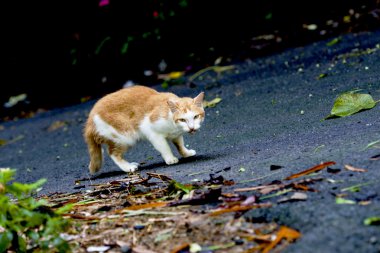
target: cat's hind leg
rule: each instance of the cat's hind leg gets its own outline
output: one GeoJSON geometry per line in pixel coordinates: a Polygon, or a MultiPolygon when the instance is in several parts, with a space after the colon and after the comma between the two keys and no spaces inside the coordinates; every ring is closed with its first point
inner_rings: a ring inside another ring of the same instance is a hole
{"type": "Polygon", "coordinates": [[[117,146],[113,144],[109,144],[109,149],[108,147],[109,154],[111,158],[120,169],[126,172],[133,172],[137,170],[139,164],[137,163],[130,163],[126,161],[123,157],[123,154],[127,151],[128,147],[124,146],[117,146]]]}
{"type": "Polygon", "coordinates": [[[101,145],[95,141],[95,137],[90,133],[85,135],[85,139],[88,146],[88,150],[90,157],[89,170],[91,174],[94,174],[100,170],[102,165],[103,157],[101,145]]]}
{"type": "Polygon", "coordinates": [[[172,140],[173,143],[176,147],[181,155],[181,156],[186,157],[190,157],[196,155],[196,151],[194,150],[190,150],[185,147],[184,142],[183,136],[180,136],[172,140]]]}

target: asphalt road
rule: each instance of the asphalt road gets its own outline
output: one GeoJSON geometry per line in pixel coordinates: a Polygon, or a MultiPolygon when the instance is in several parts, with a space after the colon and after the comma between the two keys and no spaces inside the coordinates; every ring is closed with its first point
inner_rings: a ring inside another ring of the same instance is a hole
{"type": "MultiPolygon", "coordinates": [[[[174,86],[168,90],[182,95],[193,96],[204,89],[207,101],[219,96],[223,100],[214,107],[206,109],[206,119],[200,133],[184,137],[190,148],[197,149],[197,156],[192,159],[182,159],[178,165],[166,166],[157,152],[147,143],[141,143],[125,155],[130,161],[146,162],[140,169],[140,173],[155,172],[168,175],[181,182],[188,182],[194,179],[207,179],[212,172],[235,181],[235,185],[227,189],[255,186],[283,179],[288,176],[327,161],[333,161],[337,163],[317,174],[325,180],[312,185],[316,192],[307,192],[308,199],[304,201],[280,203],[271,208],[250,211],[247,215],[257,219],[277,222],[299,230],[303,235],[298,241],[286,248],[283,252],[366,252],[380,252],[380,226],[365,226],[362,221],[367,217],[380,216],[380,160],[370,160],[380,153],[380,148],[365,148],[369,143],[380,140],[380,111],[379,106],[347,117],[323,120],[330,112],[336,97],[343,92],[356,89],[370,93],[376,101],[380,99],[380,31],[342,36],[338,43],[328,46],[326,41],[317,42],[304,47],[291,49],[275,55],[236,64],[236,70],[223,74],[217,82],[207,78],[201,82],[197,82],[197,87],[174,86]],[[336,196],[343,193],[343,197],[362,204],[336,204],[336,196]],[[341,192],[343,188],[365,183],[357,192],[341,192]],[[368,172],[355,172],[344,169],[346,164],[361,168],[365,168],[368,172]],[[282,169],[270,171],[271,165],[281,165],[282,169]],[[339,173],[330,173],[335,169],[340,169],[339,173]],[[255,181],[243,182],[250,179],[255,181]]],[[[13,122],[1,123],[0,139],[7,140],[7,144],[0,147],[0,167],[9,167],[17,169],[17,180],[30,183],[42,177],[48,179],[41,193],[77,191],[75,180],[89,178],[87,166],[88,158],[86,147],[82,137],[83,124],[94,100],[83,104],[40,114],[33,118],[13,122]]],[[[89,189],[93,183],[108,181],[126,176],[106,155],[104,167],[98,175],[82,182],[83,190],[89,189]]]]}

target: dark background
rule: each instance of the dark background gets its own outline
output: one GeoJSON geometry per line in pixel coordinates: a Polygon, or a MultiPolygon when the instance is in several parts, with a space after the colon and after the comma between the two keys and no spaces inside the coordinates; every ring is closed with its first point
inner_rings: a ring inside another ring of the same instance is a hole
{"type": "Polygon", "coordinates": [[[184,71],[190,73],[214,64],[217,58],[222,57],[219,65],[225,65],[273,53],[286,48],[298,46],[318,40],[335,37],[345,33],[371,30],[379,28],[380,0],[343,0],[295,1],[273,0],[248,1],[244,0],[226,1],[209,0],[205,1],[186,0],[166,1],[162,0],[116,1],[111,0],[104,6],[99,5],[100,1],[90,1],[8,1],[3,3],[1,8],[2,16],[1,26],[2,38],[1,55],[2,67],[0,102],[2,120],[31,116],[32,112],[40,108],[47,109],[79,103],[85,98],[95,98],[120,88],[129,80],[147,85],[161,83],[156,75],[173,71],[184,71]],[[11,97],[26,92],[27,99],[10,108],[6,108],[2,105],[11,97]],[[163,59],[168,66],[162,71],[157,67],[163,59]],[[314,31],[306,27],[311,24],[318,25],[314,31]],[[150,70],[153,74],[149,76],[144,75],[144,70],[150,70]]]}

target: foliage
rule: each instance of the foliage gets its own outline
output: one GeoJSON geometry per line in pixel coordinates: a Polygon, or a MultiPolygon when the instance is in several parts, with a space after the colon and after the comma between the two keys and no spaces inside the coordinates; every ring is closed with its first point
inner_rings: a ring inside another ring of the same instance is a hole
{"type": "Polygon", "coordinates": [[[330,114],[326,119],[337,117],[343,117],[348,116],[363,110],[370,109],[374,107],[378,101],[374,101],[371,95],[367,94],[362,94],[351,92],[347,92],[349,93],[344,93],[339,96],[335,101],[332,109],[330,114]]]}
{"type": "Polygon", "coordinates": [[[17,182],[12,182],[16,170],[7,168],[0,168],[0,175],[0,253],[10,249],[19,252],[70,252],[68,244],[60,235],[63,230],[68,227],[68,220],[62,218],[61,214],[67,211],[69,207],[65,206],[57,210],[51,209],[43,199],[37,200],[31,196],[46,182],[46,179],[42,179],[30,184],[24,184],[17,182]]]}

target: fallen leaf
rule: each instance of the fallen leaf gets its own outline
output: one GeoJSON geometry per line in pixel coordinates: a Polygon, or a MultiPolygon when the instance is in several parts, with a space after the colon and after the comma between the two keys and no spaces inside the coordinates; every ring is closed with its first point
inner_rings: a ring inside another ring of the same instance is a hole
{"type": "Polygon", "coordinates": [[[375,216],[373,217],[369,217],[364,220],[364,224],[368,226],[369,225],[380,225],[380,216],[375,216]]]}
{"type": "Polygon", "coordinates": [[[215,105],[219,103],[223,100],[219,97],[214,98],[213,100],[209,101],[204,100],[203,103],[203,107],[205,108],[209,108],[207,107],[211,108],[217,106],[215,105]]]}
{"type": "Polygon", "coordinates": [[[320,74],[317,78],[318,80],[324,78],[328,76],[328,75],[329,74],[324,73],[320,74]]]}
{"type": "Polygon", "coordinates": [[[165,241],[172,237],[173,229],[171,228],[158,232],[160,233],[155,237],[154,242],[157,243],[163,241],[165,241]]]}
{"type": "Polygon", "coordinates": [[[13,138],[14,139],[7,141],[9,140],[0,139],[0,147],[6,145],[6,144],[10,144],[18,141],[24,138],[24,135],[18,135],[17,137],[13,138]]]}
{"type": "Polygon", "coordinates": [[[370,148],[380,148],[380,140],[376,140],[378,141],[374,141],[368,144],[362,151],[363,151],[370,148]]]}
{"type": "Polygon", "coordinates": [[[218,209],[211,211],[209,215],[212,216],[217,216],[226,213],[232,212],[236,212],[247,211],[251,209],[256,208],[270,207],[272,205],[268,203],[262,203],[264,204],[246,205],[236,205],[228,208],[224,208],[218,209]]]}
{"type": "Polygon", "coordinates": [[[343,117],[351,115],[360,111],[373,108],[376,104],[371,95],[367,94],[363,94],[348,92],[349,93],[344,93],[339,96],[335,101],[332,109],[330,115],[324,119],[328,119],[338,117],[343,117]]]}
{"type": "Polygon", "coordinates": [[[315,30],[319,27],[315,24],[303,24],[303,28],[304,28],[308,30],[315,30]]]}
{"type": "Polygon", "coordinates": [[[197,78],[199,77],[206,72],[211,70],[217,73],[218,77],[220,77],[221,73],[226,71],[234,69],[236,67],[233,65],[230,65],[226,66],[210,66],[200,70],[189,77],[188,82],[191,83],[197,78]]]}
{"type": "Polygon", "coordinates": [[[191,245],[190,243],[189,251],[192,253],[194,253],[202,251],[202,247],[198,244],[196,243],[192,243],[191,245]]]}
{"type": "Polygon", "coordinates": [[[339,37],[337,38],[335,38],[330,41],[325,45],[329,46],[332,46],[340,42],[341,42],[341,38],[339,37]]]}
{"type": "Polygon", "coordinates": [[[171,253],[175,253],[182,252],[189,248],[190,244],[188,243],[184,243],[174,248],[171,252],[171,253]]]}
{"type": "Polygon", "coordinates": [[[109,248],[110,250],[110,246],[91,246],[87,248],[87,252],[104,252],[108,250],[109,248]]]}
{"type": "Polygon", "coordinates": [[[358,168],[354,167],[350,165],[345,165],[345,167],[344,165],[345,169],[350,171],[357,172],[367,172],[367,171],[366,169],[358,168]]]}
{"type": "MultiPolygon", "coordinates": [[[[222,245],[214,245],[202,248],[201,247],[202,251],[207,252],[211,251],[211,252],[223,249],[227,249],[232,247],[236,245],[236,243],[234,242],[230,242],[222,245]]],[[[191,253],[191,250],[190,251],[191,253]]]]}
{"type": "Polygon", "coordinates": [[[193,186],[189,185],[185,185],[178,182],[174,180],[172,180],[169,184],[169,192],[174,192],[181,191],[187,194],[191,193],[190,192],[193,188],[193,186]]]}
{"type": "Polygon", "coordinates": [[[175,201],[168,203],[168,206],[172,206],[189,205],[199,205],[209,203],[213,203],[218,202],[219,198],[221,195],[221,188],[211,188],[207,190],[190,198],[186,199],[182,199],[177,201],[175,201]]]}
{"type": "Polygon", "coordinates": [[[296,178],[310,174],[321,170],[331,165],[337,164],[333,161],[329,161],[329,162],[322,163],[311,168],[306,170],[299,173],[294,174],[284,179],[287,180],[288,180],[296,178]]]}
{"type": "Polygon", "coordinates": [[[21,93],[23,94],[20,94],[16,96],[11,96],[8,101],[9,102],[4,103],[4,107],[9,108],[14,106],[18,103],[22,101],[26,100],[27,96],[27,94],[25,93],[21,93]]]}
{"type": "Polygon", "coordinates": [[[184,74],[184,72],[178,71],[174,71],[176,72],[171,72],[167,74],[160,74],[158,75],[158,79],[162,79],[167,81],[176,79],[181,78],[184,74]]]}
{"type": "Polygon", "coordinates": [[[375,155],[370,158],[370,160],[380,160],[380,154],[376,155],[375,155]]]}
{"type": "Polygon", "coordinates": [[[274,247],[280,243],[282,239],[286,239],[289,242],[297,239],[302,235],[297,231],[292,229],[285,226],[281,226],[278,232],[277,231],[276,239],[274,240],[267,246],[263,249],[262,253],[267,253],[273,249],[274,247]]]}
{"type": "Polygon", "coordinates": [[[282,202],[293,201],[303,201],[307,199],[307,194],[298,192],[296,192],[289,197],[285,197],[278,200],[277,202],[282,203],[282,202]]]}
{"type": "Polygon", "coordinates": [[[168,176],[161,174],[149,172],[145,173],[150,177],[156,178],[161,180],[164,181],[169,182],[173,180],[173,179],[168,176]]]}
{"type": "Polygon", "coordinates": [[[276,193],[260,197],[260,200],[266,199],[279,196],[282,195],[283,195],[293,190],[291,189],[284,189],[284,190],[276,192],[276,193]]]}
{"type": "Polygon", "coordinates": [[[135,247],[134,246],[132,252],[137,253],[158,253],[155,251],[153,251],[146,248],[143,246],[139,245],[135,247]]]}
{"type": "Polygon", "coordinates": [[[339,197],[337,197],[336,200],[336,204],[356,204],[356,202],[352,200],[346,199],[339,197]]]}
{"type": "Polygon", "coordinates": [[[150,202],[152,203],[148,203],[136,205],[127,207],[121,210],[118,210],[117,213],[123,212],[125,210],[135,210],[146,209],[150,208],[163,207],[167,205],[169,203],[165,202],[150,202]]]}
{"type": "Polygon", "coordinates": [[[357,184],[352,186],[341,189],[341,192],[347,191],[356,192],[360,191],[360,187],[372,184],[375,182],[367,182],[365,183],[357,184]]]}
{"type": "Polygon", "coordinates": [[[0,140],[0,146],[3,146],[7,144],[7,140],[1,139],[0,140]]]}
{"type": "Polygon", "coordinates": [[[47,130],[50,132],[54,131],[67,125],[67,123],[63,121],[56,121],[54,122],[49,126],[47,130]]]}

